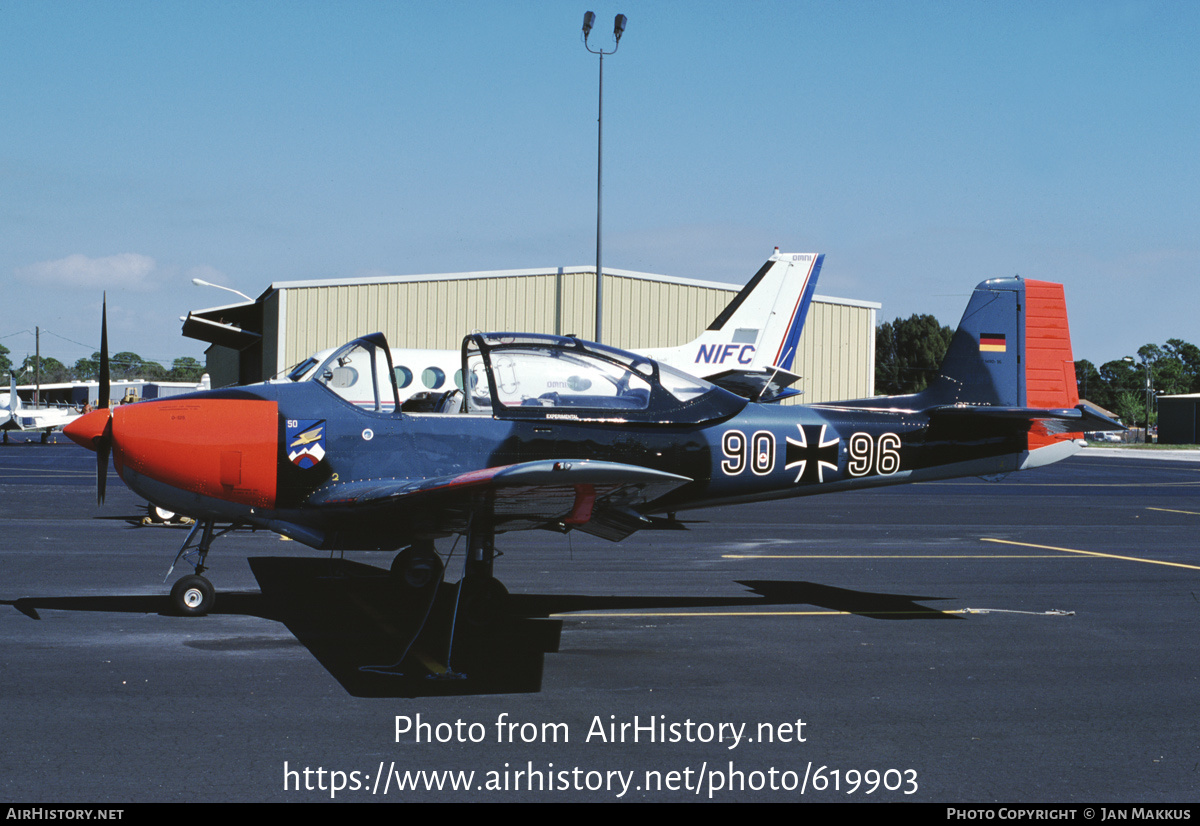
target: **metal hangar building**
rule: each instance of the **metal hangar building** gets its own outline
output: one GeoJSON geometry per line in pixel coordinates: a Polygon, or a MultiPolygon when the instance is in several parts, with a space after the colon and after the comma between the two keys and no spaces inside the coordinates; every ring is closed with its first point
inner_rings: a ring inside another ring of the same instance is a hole
{"type": "MultiPolygon", "coordinates": [[[[251,383],[280,376],[311,355],[368,333],[382,331],[393,349],[460,349],[463,336],[473,331],[539,332],[593,339],[595,324],[595,266],[274,282],[256,300],[190,312],[183,324],[183,335],[209,343],[206,365],[214,387],[251,383]]],[[[683,344],[697,337],[744,285],[604,269],[602,330],[604,343],[629,350],[683,344]]],[[[877,303],[814,295],[793,364],[784,366],[802,376],[803,403],[866,397],[874,394],[874,358],[877,303]]],[[[419,377],[424,365],[406,365],[419,377]]]]}

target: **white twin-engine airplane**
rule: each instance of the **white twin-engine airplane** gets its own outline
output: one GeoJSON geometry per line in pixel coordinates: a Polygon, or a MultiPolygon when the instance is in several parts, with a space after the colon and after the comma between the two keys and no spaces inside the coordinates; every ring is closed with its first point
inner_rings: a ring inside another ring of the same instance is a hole
{"type": "MultiPolygon", "coordinates": [[[[644,349],[638,352],[755,401],[775,401],[798,393],[786,389],[801,377],[785,368],[792,362],[825,256],[811,253],[780,253],[776,251],[699,337],[689,343],[674,347],[644,349]]],[[[445,403],[444,397],[464,388],[459,350],[390,349],[403,409],[437,408],[445,403]]],[[[316,354],[289,371],[287,378],[297,382],[306,378],[332,353],[333,348],[316,354]]]]}
{"type": "Polygon", "coordinates": [[[13,430],[42,432],[43,442],[50,431],[60,429],[81,415],[77,409],[70,407],[25,407],[17,392],[15,378],[10,372],[10,388],[8,394],[0,394],[0,428],[5,433],[4,439],[7,443],[7,432],[13,430]]]}

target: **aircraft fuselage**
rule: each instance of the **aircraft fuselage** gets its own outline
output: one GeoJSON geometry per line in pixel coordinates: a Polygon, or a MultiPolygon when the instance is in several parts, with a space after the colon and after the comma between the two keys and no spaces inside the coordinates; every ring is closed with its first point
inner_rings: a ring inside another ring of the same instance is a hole
{"type": "Polygon", "coordinates": [[[1024,427],[1000,427],[957,434],[948,426],[930,428],[929,418],[917,412],[769,405],[739,402],[740,408],[719,421],[684,425],[639,422],[499,419],[486,414],[372,412],[343,401],[315,383],[263,385],[234,392],[148,402],[115,410],[114,427],[139,434],[121,439],[114,455],[119,473],[132,490],[156,503],[198,517],[266,525],[279,520],[324,531],[336,528],[347,546],[400,546],[415,534],[454,522],[443,510],[380,519],[364,511],[360,537],[354,537],[353,500],[342,508],[306,509],[309,498],[346,480],[392,483],[454,476],[479,470],[542,460],[613,462],[664,471],[693,480],[655,501],[648,510],[657,513],[958,475],[1016,471],[1026,448],[1024,427]],[[288,433],[319,431],[321,454],[317,460],[296,461],[288,433]]]}

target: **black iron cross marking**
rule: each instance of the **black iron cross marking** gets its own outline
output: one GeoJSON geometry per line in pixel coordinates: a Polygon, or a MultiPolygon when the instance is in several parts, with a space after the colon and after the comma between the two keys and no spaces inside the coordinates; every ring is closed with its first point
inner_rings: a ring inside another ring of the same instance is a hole
{"type": "Polygon", "coordinates": [[[838,470],[838,463],[840,439],[835,436],[826,440],[826,425],[806,427],[802,425],[797,425],[800,435],[799,441],[788,436],[786,440],[785,466],[787,469],[798,468],[795,483],[809,484],[824,481],[824,473],[826,469],[835,474],[838,470]]]}

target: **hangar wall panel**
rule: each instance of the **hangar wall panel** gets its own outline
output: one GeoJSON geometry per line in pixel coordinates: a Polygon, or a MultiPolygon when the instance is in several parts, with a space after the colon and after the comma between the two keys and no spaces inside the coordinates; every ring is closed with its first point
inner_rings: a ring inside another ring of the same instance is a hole
{"type": "Polygon", "coordinates": [[[873,308],[814,300],[799,343],[792,370],[803,377],[797,386],[805,391],[798,403],[806,403],[867,397],[874,394],[874,349],[876,312],[873,308]]]}
{"type": "MultiPolygon", "coordinates": [[[[266,333],[262,366],[264,375],[274,375],[314,354],[369,332],[382,331],[394,348],[458,350],[464,334],[476,330],[514,330],[594,337],[594,272],[547,271],[512,274],[425,277],[342,283],[299,282],[282,285],[264,303],[266,333]]],[[[628,349],[670,346],[693,340],[737,293],[741,286],[606,273],[604,287],[604,341],[628,349]]],[[[797,386],[805,391],[799,403],[863,397],[873,394],[875,305],[815,298],[791,369],[804,377],[797,386]]]]}

